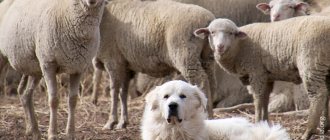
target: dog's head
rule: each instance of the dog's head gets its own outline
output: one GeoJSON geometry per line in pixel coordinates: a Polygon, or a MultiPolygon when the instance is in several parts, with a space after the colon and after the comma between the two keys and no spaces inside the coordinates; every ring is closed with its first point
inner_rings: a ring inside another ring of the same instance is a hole
{"type": "Polygon", "coordinates": [[[160,86],[158,86],[153,90],[146,96],[147,110],[159,113],[160,117],[165,120],[170,124],[179,124],[183,121],[189,120],[198,114],[199,115],[204,113],[206,108],[207,100],[203,92],[197,87],[183,81],[177,80],[167,82],[160,86]]]}

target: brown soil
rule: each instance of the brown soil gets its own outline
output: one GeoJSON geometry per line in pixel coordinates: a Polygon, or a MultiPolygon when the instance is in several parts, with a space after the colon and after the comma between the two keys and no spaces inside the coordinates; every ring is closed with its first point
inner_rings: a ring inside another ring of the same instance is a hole
{"type": "MultiPolygon", "coordinates": [[[[103,125],[107,122],[110,105],[108,101],[108,97],[100,97],[98,106],[92,105],[90,95],[86,95],[80,98],[77,105],[76,114],[76,136],[77,140],[93,139],[94,140],[108,139],[113,140],[140,140],[140,133],[139,128],[143,109],[144,101],[142,97],[137,98],[129,101],[129,119],[130,123],[126,129],[122,130],[102,130],[103,125]]],[[[23,108],[19,101],[19,96],[10,96],[0,95],[0,140],[11,140],[32,139],[25,136],[25,124],[23,108]]],[[[302,135],[303,129],[306,128],[306,123],[307,117],[287,116],[271,116],[270,120],[275,123],[281,123],[288,131],[293,139],[298,139],[298,137],[302,135]]],[[[43,92],[37,92],[34,97],[35,108],[39,123],[39,128],[43,134],[43,139],[47,139],[47,133],[49,118],[49,110],[47,100],[47,94],[43,92]]],[[[66,100],[65,94],[61,94],[61,100],[58,113],[58,121],[60,137],[63,138],[66,124],[67,112],[66,100]]],[[[249,110],[238,110],[227,113],[219,113],[214,116],[217,118],[223,118],[235,116],[240,116],[247,117],[253,121],[253,112],[250,108],[249,110]]],[[[319,139],[319,136],[315,136],[311,139],[319,139]]]]}

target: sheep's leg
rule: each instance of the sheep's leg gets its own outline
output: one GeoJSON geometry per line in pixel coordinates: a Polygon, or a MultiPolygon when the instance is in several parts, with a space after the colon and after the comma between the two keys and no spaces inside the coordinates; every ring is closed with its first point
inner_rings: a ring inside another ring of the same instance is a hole
{"type": "Polygon", "coordinates": [[[79,73],[75,74],[71,74],[70,77],[70,90],[68,98],[68,105],[69,109],[68,120],[66,129],[67,139],[74,140],[75,125],[75,121],[74,117],[77,100],[79,89],[79,85],[81,74],[79,73]]]}
{"type": "Polygon", "coordinates": [[[125,126],[129,123],[128,119],[127,106],[127,102],[128,90],[130,81],[133,77],[133,74],[132,74],[128,72],[125,77],[122,84],[122,89],[120,94],[121,108],[121,116],[119,122],[117,126],[117,129],[122,129],[127,127],[125,126]]]}
{"type": "Polygon", "coordinates": [[[325,105],[326,105],[327,101],[328,92],[327,91],[326,83],[324,78],[319,78],[323,76],[317,75],[318,76],[313,76],[313,74],[309,74],[309,77],[305,76],[304,78],[303,76],[303,83],[307,91],[309,98],[310,102],[309,113],[307,128],[302,137],[302,139],[307,140],[314,134],[316,133],[316,129],[320,121],[320,118],[325,105]]]}
{"type": "Polygon", "coordinates": [[[31,77],[33,76],[28,77],[27,75],[23,75],[20,82],[19,87],[20,87],[19,92],[21,96],[21,94],[23,89],[25,88],[24,94],[22,94],[21,98],[20,98],[25,112],[26,130],[26,134],[29,135],[33,134],[32,135],[34,140],[38,140],[41,139],[41,135],[38,128],[38,124],[35,114],[33,103],[33,92],[35,88],[38,84],[41,78],[39,77],[31,77]]]}
{"type": "Polygon", "coordinates": [[[118,118],[117,114],[118,108],[118,97],[120,84],[119,84],[113,80],[111,78],[110,82],[110,86],[111,102],[111,108],[110,110],[109,119],[106,124],[103,128],[104,129],[108,129],[112,130],[114,127],[118,122],[118,118]]]}
{"type": "Polygon", "coordinates": [[[100,86],[101,79],[102,75],[102,70],[98,69],[99,68],[94,67],[93,80],[93,88],[92,97],[92,101],[94,105],[97,105],[98,98],[99,94],[98,94],[100,86]]]}
{"type": "Polygon", "coordinates": [[[0,72],[3,73],[4,73],[7,68],[5,67],[8,67],[8,61],[6,57],[4,57],[0,52],[0,72]]]}
{"type": "Polygon", "coordinates": [[[208,78],[208,76],[204,69],[202,67],[200,62],[191,60],[192,61],[187,63],[190,64],[195,64],[193,65],[189,65],[185,67],[183,67],[180,71],[183,77],[190,83],[194,85],[198,85],[198,87],[202,89],[202,90],[206,95],[209,101],[208,102],[208,106],[207,106],[209,117],[210,118],[214,117],[213,116],[213,111],[212,96],[210,88],[210,84],[208,78]]]}
{"type": "Polygon", "coordinates": [[[57,111],[59,100],[58,102],[57,91],[56,70],[56,66],[53,64],[44,64],[46,65],[41,65],[42,70],[45,82],[47,87],[49,107],[50,107],[50,119],[48,133],[48,139],[50,140],[57,139],[57,111]]]}
{"type": "Polygon", "coordinates": [[[329,130],[330,123],[329,125],[329,97],[330,96],[326,97],[326,103],[324,107],[323,112],[321,118],[322,116],[321,122],[323,125],[321,126],[321,130],[323,126],[324,130],[324,134],[325,133],[329,130]]]}
{"type": "Polygon", "coordinates": [[[252,94],[254,99],[255,113],[255,121],[258,122],[262,120],[268,120],[268,110],[269,96],[273,88],[273,82],[269,82],[267,78],[264,76],[251,76],[251,86],[248,88],[250,93],[252,94]]]}
{"type": "Polygon", "coordinates": [[[329,116],[330,118],[329,113],[329,104],[330,88],[330,71],[328,71],[328,75],[326,77],[326,83],[328,96],[326,100],[326,105],[324,107],[324,114],[323,112],[325,119],[324,125],[325,124],[324,128],[325,134],[330,128],[330,120],[329,116]]]}
{"type": "Polygon", "coordinates": [[[207,95],[209,99],[208,102],[208,112],[210,113],[212,113],[208,115],[212,117],[213,111],[213,94],[215,94],[215,89],[217,84],[215,78],[215,71],[216,67],[220,67],[215,63],[214,57],[214,53],[212,49],[209,46],[208,40],[204,40],[204,48],[202,52],[201,59],[202,57],[202,66],[204,69],[208,77],[209,82],[209,86],[210,92],[208,92],[208,95],[207,95]]]}
{"type": "MultiPolygon", "coordinates": [[[[3,74],[4,74],[4,79],[1,79],[2,82],[5,83],[5,81],[3,80],[5,80],[5,76],[7,72],[9,66],[8,61],[0,52],[0,73],[3,74]]],[[[1,84],[2,88],[2,91],[5,95],[6,93],[4,84],[2,86],[1,84]]]]}
{"type": "Polygon", "coordinates": [[[22,75],[21,80],[20,78],[20,82],[17,89],[18,94],[21,95],[23,94],[24,90],[26,87],[28,79],[29,76],[27,75],[22,75]]]}
{"type": "Polygon", "coordinates": [[[119,69],[117,73],[111,69],[110,64],[107,64],[105,68],[109,75],[110,88],[111,102],[111,110],[109,116],[109,118],[107,122],[103,128],[104,129],[108,129],[112,130],[114,127],[118,122],[118,112],[117,114],[118,108],[118,100],[120,85],[123,82],[120,82],[124,79],[121,79],[121,72],[125,72],[127,70],[121,69],[119,69]]]}

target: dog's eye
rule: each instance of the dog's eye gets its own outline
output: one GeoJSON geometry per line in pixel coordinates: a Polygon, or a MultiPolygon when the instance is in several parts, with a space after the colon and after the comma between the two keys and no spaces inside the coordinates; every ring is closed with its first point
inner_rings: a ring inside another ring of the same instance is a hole
{"type": "Polygon", "coordinates": [[[168,99],[169,97],[169,95],[165,95],[164,98],[164,99],[168,99]]]}
{"type": "Polygon", "coordinates": [[[183,99],[184,98],[186,98],[186,95],[182,94],[179,96],[179,97],[183,99]]]}

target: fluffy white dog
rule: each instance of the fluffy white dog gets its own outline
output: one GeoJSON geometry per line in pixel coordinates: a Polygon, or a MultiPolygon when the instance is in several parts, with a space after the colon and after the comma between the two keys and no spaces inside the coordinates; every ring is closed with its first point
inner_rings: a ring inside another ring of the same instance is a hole
{"type": "Polygon", "coordinates": [[[143,140],[289,140],[289,136],[283,128],[280,125],[270,126],[265,122],[254,124],[243,118],[234,118],[214,120],[206,120],[206,109],[207,99],[201,90],[197,87],[183,81],[176,80],[165,83],[162,85],[157,87],[146,96],[146,104],[141,127],[143,140]]]}

